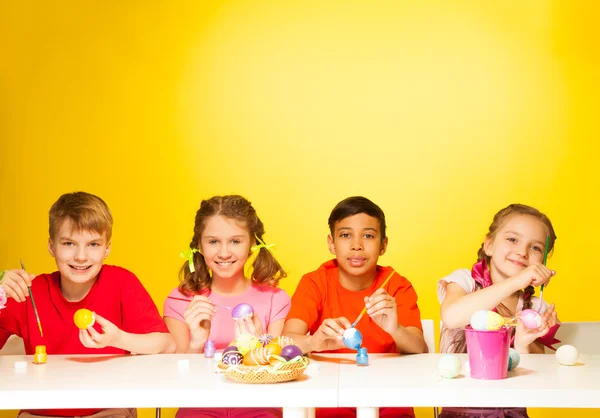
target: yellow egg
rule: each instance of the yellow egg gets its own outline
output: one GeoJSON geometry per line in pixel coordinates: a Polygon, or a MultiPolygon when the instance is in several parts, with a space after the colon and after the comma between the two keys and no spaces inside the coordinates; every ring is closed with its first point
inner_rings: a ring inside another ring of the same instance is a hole
{"type": "Polygon", "coordinates": [[[278,356],[281,354],[282,348],[279,344],[275,342],[270,342],[272,343],[267,344],[264,348],[269,351],[271,355],[275,355],[278,356]]]}
{"type": "Polygon", "coordinates": [[[488,315],[487,322],[487,329],[490,330],[497,330],[504,326],[505,322],[503,317],[495,312],[491,311],[490,311],[488,315]]]}
{"type": "Polygon", "coordinates": [[[236,345],[240,353],[245,356],[251,349],[262,347],[262,345],[257,337],[247,333],[239,335],[236,341],[236,345]]]}
{"type": "Polygon", "coordinates": [[[93,312],[87,309],[79,309],[74,315],[74,322],[77,327],[81,329],[86,329],[90,326],[94,325],[95,321],[95,317],[93,312]]]}

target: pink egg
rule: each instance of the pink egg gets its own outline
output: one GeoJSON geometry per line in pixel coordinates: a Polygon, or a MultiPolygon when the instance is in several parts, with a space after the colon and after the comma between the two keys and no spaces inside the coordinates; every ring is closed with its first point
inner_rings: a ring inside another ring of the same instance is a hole
{"type": "Polygon", "coordinates": [[[242,303],[237,305],[232,309],[231,314],[234,319],[239,319],[247,315],[249,315],[253,314],[254,310],[253,310],[252,306],[246,303],[242,303]]]}
{"type": "Polygon", "coordinates": [[[536,329],[540,327],[542,323],[542,318],[540,314],[536,311],[531,309],[527,309],[520,312],[519,315],[525,327],[532,329],[536,329]]]}

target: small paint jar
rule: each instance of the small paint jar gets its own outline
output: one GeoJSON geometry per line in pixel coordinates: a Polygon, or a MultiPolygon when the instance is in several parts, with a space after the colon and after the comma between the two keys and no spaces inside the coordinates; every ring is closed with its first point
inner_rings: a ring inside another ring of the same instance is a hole
{"type": "Polygon", "coordinates": [[[35,364],[45,364],[47,361],[46,345],[39,345],[35,347],[35,352],[33,362],[35,364]]]}
{"type": "Polygon", "coordinates": [[[358,349],[358,354],[356,360],[357,366],[368,366],[369,364],[368,356],[366,347],[361,347],[359,348],[358,349]]]}
{"type": "Polygon", "coordinates": [[[213,358],[215,354],[215,345],[213,340],[207,340],[207,341],[204,348],[204,357],[207,358],[213,358]]]}

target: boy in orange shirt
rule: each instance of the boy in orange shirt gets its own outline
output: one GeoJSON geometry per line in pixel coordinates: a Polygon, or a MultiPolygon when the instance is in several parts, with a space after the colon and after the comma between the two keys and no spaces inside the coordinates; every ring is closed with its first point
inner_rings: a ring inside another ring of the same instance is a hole
{"type": "MultiPolygon", "coordinates": [[[[378,258],[385,253],[388,242],[386,235],[385,215],[379,206],[365,197],[349,197],[336,205],[329,218],[330,234],[328,238],[329,250],[336,258],[325,263],[318,269],[302,277],[292,298],[292,307],[286,318],[283,334],[292,337],[303,352],[355,352],[344,346],[342,339],[344,331],[366,306],[368,311],[356,326],[363,336],[363,346],[371,353],[423,353],[428,351],[423,335],[416,293],[410,282],[390,268],[377,265],[378,258]],[[392,273],[391,279],[382,289],[381,286],[392,273]]],[[[356,416],[352,408],[318,409],[317,417],[335,416],[339,417],[356,416]]],[[[382,408],[379,416],[414,417],[413,408],[382,408]]]]}

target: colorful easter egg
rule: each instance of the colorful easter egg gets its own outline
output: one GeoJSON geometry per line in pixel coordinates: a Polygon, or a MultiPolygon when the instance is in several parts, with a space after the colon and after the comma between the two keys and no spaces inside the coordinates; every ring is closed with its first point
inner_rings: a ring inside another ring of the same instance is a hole
{"type": "Polygon", "coordinates": [[[539,328],[542,324],[542,318],[540,314],[536,311],[531,309],[527,309],[520,312],[519,315],[522,321],[524,326],[531,329],[535,329],[539,328]]]}
{"type": "Polygon", "coordinates": [[[93,312],[87,309],[78,309],[74,315],[74,322],[77,327],[81,329],[87,329],[89,326],[93,326],[95,323],[95,316],[93,312]]]}
{"type": "Polygon", "coordinates": [[[519,364],[520,362],[520,355],[516,349],[510,348],[509,350],[508,371],[514,370],[519,364]]]}
{"type": "Polygon", "coordinates": [[[284,347],[288,345],[295,345],[295,344],[292,338],[285,336],[278,336],[272,341],[275,342],[281,346],[284,347]]]}
{"type": "Polygon", "coordinates": [[[262,345],[258,339],[258,338],[248,333],[245,333],[238,336],[236,340],[234,345],[238,347],[239,352],[244,355],[251,350],[255,348],[262,347],[262,345]]]}
{"type": "Polygon", "coordinates": [[[273,339],[273,336],[269,334],[264,334],[259,337],[259,340],[263,346],[267,346],[273,339]]]}
{"type": "Polygon", "coordinates": [[[438,364],[438,371],[442,377],[450,379],[454,378],[459,375],[462,367],[460,359],[457,356],[450,354],[442,356],[438,364]]]}
{"type": "Polygon", "coordinates": [[[300,348],[298,346],[292,345],[288,345],[284,347],[283,347],[281,351],[280,356],[286,360],[289,361],[299,356],[302,356],[302,352],[300,348]]]}
{"type": "Polygon", "coordinates": [[[243,358],[242,354],[238,351],[227,351],[229,352],[224,353],[221,360],[223,364],[232,365],[238,365],[242,363],[243,359],[243,358]]]}
{"type": "Polygon", "coordinates": [[[362,334],[355,328],[349,328],[344,331],[343,338],[343,342],[346,347],[357,350],[361,346],[363,339],[362,334]]]}
{"type": "Polygon", "coordinates": [[[274,342],[271,342],[264,347],[266,349],[273,355],[280,356],[283,347],[282,347],[277,343],[273,341],[274,342]]]}
{"type": "Polygon", "coordinates": [[[476,312],[472,315],[470,324],[473,329],[481,331],[488,330],[497,330],[501,328],[505,323],[504,318],[496,312],[488,310],[481,310],[476,312]]]}
{"type": "Polygon", "coordinates": [[[269,364],[269,359],[271,355],[269,351],[264,347],[259,347],[251,350],[243,356],[243,365],[265,365],[269,364]]]}
{"type": "Polygon", "coordinates": [[[237,305],[232,309],[231,314],[234,319],[238,319],[242,318],[247,315],[251,315],[255,312],[254,311],[252,306],[246,303],[242,303],[237,305]]]}
{"type": "Polygon", "coordinates": [[[224,349],[222,354],[224,355],[226,353],[232,351],[239,351],[237,346],[234,345],[230,345],[224,349]]]}
{"type": "Polygon", "coordinates": [[[562,365],[570,366],[574,365],[578,362],[579,356],[578,350],[574,346],[570,345],[563,345],[557,349],[556,354],[557,361],[562,365]]]}

